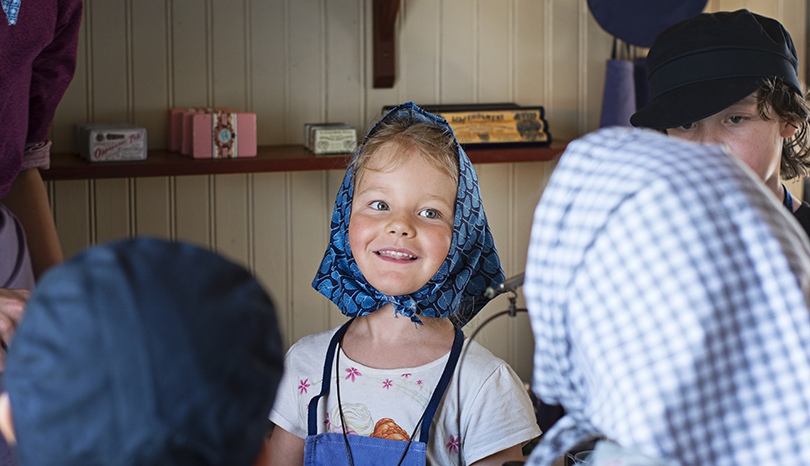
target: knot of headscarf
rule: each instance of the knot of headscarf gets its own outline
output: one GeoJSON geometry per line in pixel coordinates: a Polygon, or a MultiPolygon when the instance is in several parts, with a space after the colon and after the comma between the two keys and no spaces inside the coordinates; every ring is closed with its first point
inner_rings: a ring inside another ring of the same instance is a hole
{"type": "MultiPolygon", "coordinates": [[[[411,294],[399,296],[384,295],[369,284],[359,269],[350,250],[348,235],[355,175],[352,163],[346,173],[336,199],[330,230],[330,241],[313,283],[314,288],[335,303],[344,314],[350,317],[366,315],[389,303],[393,305],[395,312],[410,318],[414,323],[422,323],[418,316],[439,317],[451,317],[463,326],[475,316],[489,300],[482,295],[488,286],[494,286],[503,281],[504,275],[483,208],[477,176],[467,155],[456,140],[459,162],[459,184],[457,194],[451,247],[447,256],[437,272],[423,287],[411,294]]],[[[444,119],[435,116],[409,102],[392,109],[367,134],[366,139],[373,135],[383,122],[407,118],[429,123],[452,133],[452,129],[444,119]]]]}

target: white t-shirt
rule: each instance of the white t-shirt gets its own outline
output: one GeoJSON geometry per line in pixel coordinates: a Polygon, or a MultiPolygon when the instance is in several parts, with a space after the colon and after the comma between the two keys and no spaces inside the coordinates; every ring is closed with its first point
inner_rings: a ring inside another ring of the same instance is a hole
{"type": "MultiPolygon", "coordinates": [[[[540,435],[530,400],[522,382],[508,365],[477,343],[466,340],[462,354],[444,398],[433,420],[427,451],[427,462],[438,465],[458,465],[458,451],[460,443],[465,464],[470,464],[514,445],[520,445],[540,435]],[[461,369],[461,435],[457,426],[457,394],[459,371],[461,369]]],[[[400,440],[410,438],[425,409],[446,365],[450,353],[424,366],[401,369],[375,369],[354,362],[339,350],[340,392],[347,432],[368,436],[374,433],[400,440]]],[[[301,438],[307,437],[307,408],[311,399],[320,392],[326,351],[336,329],[305,337],[291,347],[285,358],[285,372],[280,384],[270,420],[287,431],[301,438]]],[[[337,400],[334,364],[330,370],[331,387],[328,396],[320,400],[318,412],[318,432],[342,432],[337,400]]],[[[414,441],[418,441],[420,432],[416,431],[414,441]]]]}

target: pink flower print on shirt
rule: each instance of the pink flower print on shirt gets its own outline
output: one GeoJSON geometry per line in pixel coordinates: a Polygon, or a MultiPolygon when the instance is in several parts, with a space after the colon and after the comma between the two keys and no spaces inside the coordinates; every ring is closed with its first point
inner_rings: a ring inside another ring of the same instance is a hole
{"type": "Polygon", "coordinates": [[[390,379],[386,379],[383,383],[383,388],[388,389],[392,386],[392,382],[390,379]]]}
{"type": "Polygon", "coordinates": [[[355,368],[353,367],[345,370],[349,374],[344,378],[347,379],[347,380],[351,378],[352,383],[353,382],[355,381],[355,377],[363,375],[355,368]]]}
{"type": "Polygon", "coordinates": [[[422,385],[422,380],[418,380],[417,383],[417,385],[422,385]]]}
{"type": "Polygon", "coordinates": [[[407,379],[407,378],[413,374],[410,373],[405,373],[400,376],[403,377],[407,379]]]}
{"type": "Polygon", "coordinates": [[[302,394],[307,393],[307,389],[311,386],[308,382],[308,379],[302,379],[304,380],[300,380],[300,383],[298,388],[299,390],[299,394],[302,394]]]}
{"type": "Polygon", "coordinates": [[[459,450],[459,444],[460,438],[456,438],[452,435],[450,435],[450,440],[446,445],[447,448],[449,453],[453,454],[457,454],[459,450]]]}

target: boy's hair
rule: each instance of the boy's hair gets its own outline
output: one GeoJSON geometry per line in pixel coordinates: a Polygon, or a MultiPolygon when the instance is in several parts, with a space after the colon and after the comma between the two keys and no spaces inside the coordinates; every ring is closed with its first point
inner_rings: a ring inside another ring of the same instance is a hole
{"type": "Polygon", "coordinates": [[[253,465],[259,455],[284,361],[273,305],[269,297],[249,272],[212,252],[190,245],[154,239],[135,239],[93,247],[47,273],[35,289],[9,351],[5,381],[11,405],[20,466],[54,464],[66,466],[138,465],[253,465]]]}
{"type": "Polygon", "coordinates": [[[404,155],[413,147],[417,148],[419,153],[428,164],[450,176],[457,186],[459,177],[459,165],[457,143],[452,133],[438,126],[410,117],[405,117],[391,120],[383,119],[366,138],[360,147],[358,155],[352,162],[350,169],[354,171],[354,182],[356,187],[366,170],[370,170],[368,163],[370,157],[384,145],[388,143],[397,143],[398,147],[395,155],[387,166],[377,168],[382,169],[395,168],[405,161],[404,155]]]}
{"type": "Polygon", "coordinates": [[[780,177],[784,179],[790,179],[800,176],[807,176],[810,168],[810,142],[808,132],[808,117],[810,113],[810,107],[805,99],[781,79],[777,78],[765,79],[763,86],[759,89],[757,107],[761,118],[768,120],[767,113],[769,107],[781,119],[797,127],[795,135],[784,142],[782,150],[780,173],[780,177]]]}

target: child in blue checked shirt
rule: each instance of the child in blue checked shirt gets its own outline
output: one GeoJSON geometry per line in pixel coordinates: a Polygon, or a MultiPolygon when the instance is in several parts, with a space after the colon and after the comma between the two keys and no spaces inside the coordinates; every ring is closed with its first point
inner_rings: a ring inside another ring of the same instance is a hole
{"type": "Polygon", "coordinates": [[[475,172],[446,122],[407,102],[391,111],[370,131],[350,165],[337,197],[330,233],[331,241],[313,285],[352,319],[342,327],[300,339],[288,352],[278,398],[269,418],[276,424],[271,440],[271,465],[351,464],[355,465],[496,464],[522,459],[521,446],[540,434],[529,398],[512,368],[475,342],[465,343],[460,327],[484,306],[483,290],[502,281],[504,277],[483,210],[475,172]],[[466,346],[463,364],[458,361],[462,346],[466,346]]]}
{"type": "Polygon", "coordinates": [[[592,439],[606,438],[615,445],[599,442],[590,458],[592,465],[810,465],[810,308],[810,247],[800,227],[751,171],[719,146],[694,144],[651,131],[606,127],[572,142],[562,155],[535,211],[523,288],[533,328],[535,344],[533,391],[546,403],[562,405],[567,413],[538,441],[526,465],[549,466],[567,450],[592,439]]]}

